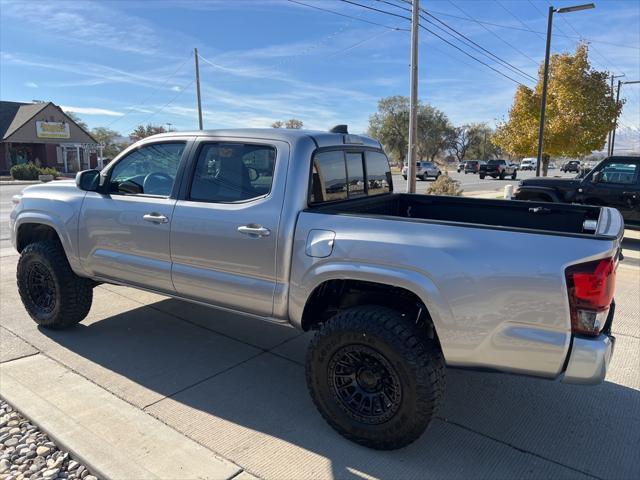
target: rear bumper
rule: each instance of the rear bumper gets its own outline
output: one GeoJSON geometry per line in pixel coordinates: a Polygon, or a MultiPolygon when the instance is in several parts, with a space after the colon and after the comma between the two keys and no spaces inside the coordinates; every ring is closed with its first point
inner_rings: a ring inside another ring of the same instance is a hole
{"type": "Polygon", "coordinates": [[[595,338],[574,337],[572,340],[572,347],[565,372],[562,381],[566,383],[570,383],[591,385],[598,384],[604,381],[609,364],[613,354],[615,342],[615,337],[604,333],[595,338]]]}

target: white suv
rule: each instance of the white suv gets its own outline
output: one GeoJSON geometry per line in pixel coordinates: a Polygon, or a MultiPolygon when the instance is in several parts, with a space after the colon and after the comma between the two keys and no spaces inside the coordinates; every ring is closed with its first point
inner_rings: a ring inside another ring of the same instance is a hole
{"type": "MultiPolygon", "coordinates": [[[[417,161],[416,164],[416,177],[426,181],[430,177],[437,179],[441,174],[440,169],[433,162],[425,161],[417,161]]],[[[408,164],[405,164],[402,170],[402,176],[407,180],[408,170],[408,164]]]]}

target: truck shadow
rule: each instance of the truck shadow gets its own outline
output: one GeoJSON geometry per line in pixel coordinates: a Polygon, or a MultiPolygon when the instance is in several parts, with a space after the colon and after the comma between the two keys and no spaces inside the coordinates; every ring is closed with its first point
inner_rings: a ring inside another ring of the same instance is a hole
{"type": "MultiPolygon", "coordinates": [[[[73,361],[80,365],[88,361],[116,374],[114,384],[95,382],[137,405],[200,443],[232,459],[250,471],[273,478],[396,478],[400,479],[449,478],[580,477],[586,474],[604,478],[640,478],[637,450],[640,443],[640,392],[608,381],[593,388],[522,377],[448,369],[447,393],[443,407],[425,434],[411,446],[395,452],[375,452],[346,441],[325,424],[311,402],[305,384],[302,355],[308,335],[294,336],[290,329],[268,326],[257,320],[168,299],[62,331],[41,330],[42,334],[81,357],[73,361]],[[271,335],[276,352],[247,346],[246,329],[253,329],[259,335],[271,335]],[[189,317],[190,324],[164,312],[182,312],[189,317]],[[214,332],[217,321],[226,326],[223,335],[214,332]],[[127,395],[138,390],[145,394],[131,401],[127,395]]],[[[74,366],[78,372],[88,375],[83,366],[74,366]]]]}

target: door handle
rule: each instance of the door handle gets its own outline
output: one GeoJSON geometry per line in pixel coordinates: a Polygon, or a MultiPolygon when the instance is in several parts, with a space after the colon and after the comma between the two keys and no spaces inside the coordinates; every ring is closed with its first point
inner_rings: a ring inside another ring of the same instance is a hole
{"type": "Polygon", "coordinates": [[[159,224],[168,223],[169,219],[165,216],[161,214],[154,212],[143,215],[143,220],[153,223],[159,224]]]}
{"type": "Polygon", "coordinates": [[[248,235],[253,238],[257,238],[262,237],[269,236],[271,232],[269,229],[256,224],[248,224],[250,225],[239,226],[237,229],[238,232],[248,235]]]}

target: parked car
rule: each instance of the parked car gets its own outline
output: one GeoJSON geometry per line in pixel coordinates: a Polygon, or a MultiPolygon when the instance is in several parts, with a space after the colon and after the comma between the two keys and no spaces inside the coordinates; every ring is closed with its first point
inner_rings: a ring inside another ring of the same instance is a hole
{"type": "Polygon", "coordinates": [[[469,160],[471,161],[466,161],[464,165],[464,172],[465,174],[472,173],[478,173],[481,162],[477,160],[469,160]]]}
{"type": "MultiPolygon", "coordinates": [[[[429,177],[436,179],[441,175],[441,170],[433,162],[427,161],[417,161],[416,164],[416,177],[422,180],[427,181],[429,177]]],[[[402,171],[402,175],[404,179],[407,179],[408,165],[404,164],[402,171]]]]}
{"type": "Polygon", "coordinates": [[[580,171],[581,163],[580,161],[574,161],[576,160],[572,161],[569,161],[563,164],[561,168],[562,173],[563,172],[573,172],[577,173],[580,171]]]}
{"type": "Polygon", "coordinates": [[[554,162],[550,162],[548,165],[548,170],[553,170],[557,169],[557,167],[555,163],[554,162]]]}
{"type": "Polygon", "coordinates": [[[509,175],[511,179],[516,179],[517,175],[517,171],[514,165],[509,161],[501,159],[494,160],[490,160],[484,165],[480,165],[479,170],[479,178],[483,180],[486,176],[490,176],[495,179],[498,178],[502,180],[509,175]]]}
{"type": "MultiPolygon", "coordinates": [[[[395,449],[411,443],[424,432],[444,396],[446,366],[495,370],[589,385],[604,381],[616,338],[612,337],[614,279],[624,227],[619,211],[606,207],[493,200],[395,193],[388,161],[378,140],[349,134],[344,126],[325,133],[297,130],[261,129],[173,132],[147,137],[128,148],[101,171],[91,170],[78,173],[75,180],[30,186],[14,197],[10,220],[11,241],[20,254],[17,269],[18,291],[29,316],[42,328],[60,329],[81,323],[91,308],[94,287],[101,282],[125,285],[188,301],[250,315],[255,319],[315,332],[306,357],[306,378],[312,399],[326,421],[346,438],[373,449],[395,449]],[[546,253],[535,258],[522,252],[524,243],[530,251],[546,253]],[[264,161],[261,174],[252,166],[256,157],[264,161]],[[479,255],[479,245],[500,255],[479,255]]],[[[81,335],[99,337],[100,328],[86,328],[81,335]]]]}
{"type": "Polygon", "coordinates": [[[514,192],[514,197],[519,200],[527,200],[553,202],[578,203],[614,207],[620,211],[627,227],[640,229],[640,185],[639,181],[640,157],[613,156],[605,159],[581,178],[579,176],[573,179],[559,178],[534,178],[520,181],[519,185],[514,192]]]}
{"type": "Polygon", "coordinates": [[[527,170],[535,170],[537,166],[537,159],[535,158],[524,158],[520,163],[520,170],[526,171],[527,170]]]}
{"type": "Polygon", "coordinates": [[[465,163],[466,162],[459,162],[457,168],[457,172],[460,173],[463,171],[464,171],[465,163]]]}

